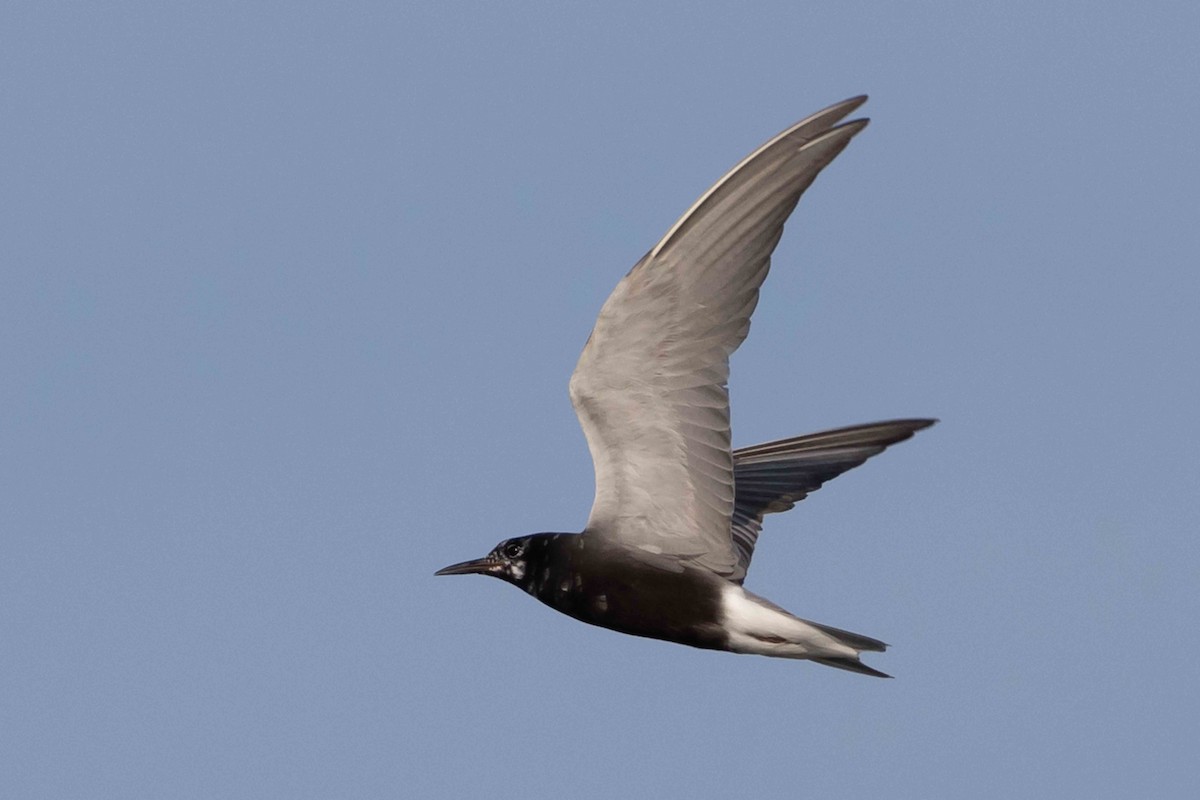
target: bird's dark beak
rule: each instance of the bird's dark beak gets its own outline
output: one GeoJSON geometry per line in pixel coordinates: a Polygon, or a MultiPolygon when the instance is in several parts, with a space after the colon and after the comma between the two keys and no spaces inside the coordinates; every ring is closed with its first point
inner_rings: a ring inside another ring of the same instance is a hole
{"type": "Polygon", "coordinates": [[[472,574],[489,574],[500,568],[501,564],[486,557],[457,563],[443,568],[436,572],[434,576],[472,574]]]}

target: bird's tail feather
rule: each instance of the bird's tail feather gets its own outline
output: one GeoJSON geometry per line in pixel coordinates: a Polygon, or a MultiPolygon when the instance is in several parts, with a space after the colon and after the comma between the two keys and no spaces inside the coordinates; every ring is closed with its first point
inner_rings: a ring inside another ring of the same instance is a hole
{"type": "MultiPolygon", "coordinates": [[[[884,652],[887,648],[887,644],[879,640],[859,634],[830,626],[805,620],[809,624],[840,642],[858,651],[877,652],[884,652]]],[[[813,662],[840,669],[877,677],[888,678],[892,676],[872,668],[862,663],[857,656],[831,656],[831,657],[812,658],[813,662]]]]}
{"type": "Polygon", "coordinates": [[[882,641],[863,635],[808,620],[801,620],[818,629],[824,633],[836,639],[841,643],[859,651],[880,652],[886,651],[888,645],[882,641]]]}
{"type": "Polygon", "coordinates": [[[887,678],[891,678],[892,676],[872,668],[864,664],[856,658],[846,657],[827,657],[823,658],[811,658],[813,662],[836,668],[876,677],[887,678]]]}

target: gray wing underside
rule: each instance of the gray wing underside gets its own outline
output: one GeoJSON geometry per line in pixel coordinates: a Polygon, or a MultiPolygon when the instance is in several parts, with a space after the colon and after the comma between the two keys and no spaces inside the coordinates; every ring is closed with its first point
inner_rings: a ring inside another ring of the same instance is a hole
{"type": "Polygon", "coordinates": [[[750,155],[705,193],[618,285],[603,307],[570,382],[570,395],[586,437],[595,469],[596,495],[585,533],[653,554],[668,554],[725,576],[738,572],[741,558],[730,537],[730,521],[734,511],[734,483],[727,387],[729,357],[748,334],[750,317],[785,222],[807,187],[865,125],[866,119],[836,124],[866,100],[863,96],[832,106],[787,129],[750,155]]]}
{"type": "Polygon", "coordinates": [[[764,515],[788,510],[827,481],[859,465],[894,444],[908,439],[917,431],[934,424],[932,419],[905,419],[848,427],[734,450],[735,502],[731,523],[732,541],[738,556],[738,566],[729,577],[739,583],[744,579],[751,560],[764,515]]]}

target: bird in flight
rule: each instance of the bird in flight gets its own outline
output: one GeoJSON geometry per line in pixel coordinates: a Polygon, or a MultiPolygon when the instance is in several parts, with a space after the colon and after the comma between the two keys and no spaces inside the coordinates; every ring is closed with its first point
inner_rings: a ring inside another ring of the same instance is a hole
{"type": "Polygon", "coordinates": [[[867,100],[860,96],[835,104],[791,126],[746,157],[699,198],[617,285],[603,306],[569,383],[570,397],[586,437],[595,470],[595,499],[583,533],[540,533],[504,540],[484,557],[444,567],[436,575],[485,574],[510,582],[558,611],[585,622],[625,633],[710,649],[806,660],[867,675],[890,677],[860,662],[860,653],[886,650],[880,640],[799,618],[742,587],[765,515],[788,510],[825,482],[936,422],[931,419],[904,419],[854,426],[732,450],[727,382],[730,356],[747,336],[752,313],[785,222],[812,181],[867,124],[867,119],[842,120],[867,100]]]}

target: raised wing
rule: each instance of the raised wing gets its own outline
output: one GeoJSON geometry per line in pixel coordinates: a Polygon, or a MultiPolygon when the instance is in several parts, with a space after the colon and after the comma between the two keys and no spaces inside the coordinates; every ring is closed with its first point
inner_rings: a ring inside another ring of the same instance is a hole
{"type": "Polygon", "coordinates": [[[732,539],[738,555],[738,566],[729,578],[740,583],[745,577],[765,514],[786,511],[828,481],[897,443],[909,439],[914,433],[935,423],[933,419],[903,419],[842,428],[759,445],[734,451],[735,503],[732,519],[732,539]]]}
{"type": "Polygon", "coordinates": [[[604,305],[571,379],[569,392],[589,445],[595,471],[596,495],[584,534],[653,554],[668,554],[725,575],[736,575],[740,561],[729,532],[735,497],[727,386],[729,356],[744,339],[772,253],[801,194],[866,123],[865,119],[834,125],[867,99],[861,96],[834,105],[789,128],[755,151],[710,188],[618,285],[604,305]]]}

